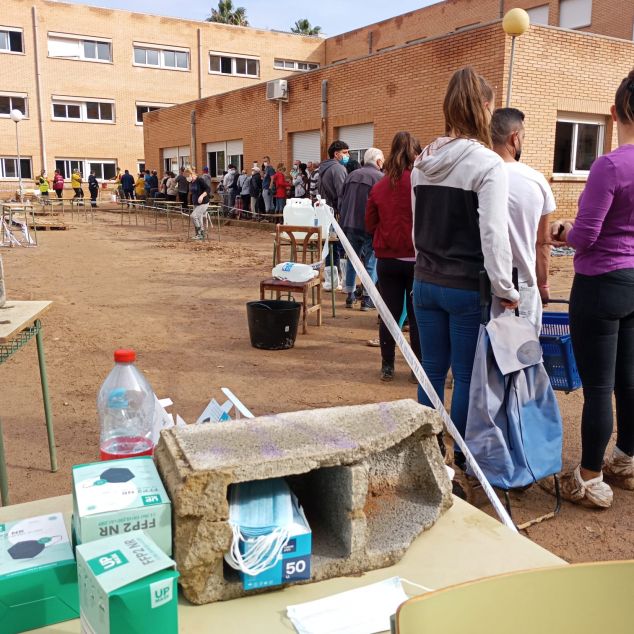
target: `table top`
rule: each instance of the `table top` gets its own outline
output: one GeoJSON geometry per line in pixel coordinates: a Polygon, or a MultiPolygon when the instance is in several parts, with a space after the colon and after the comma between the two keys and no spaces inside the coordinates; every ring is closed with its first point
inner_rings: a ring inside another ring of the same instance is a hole
{"type": "MultiPolygon", "coordinates": [[[[388,568],[371,571],[359,576],[337,578],[311,584],[291,585],[282,589],[229,601],[199,606],[192,605],[181,597],[179,601],[179,634],[200,634],[204,632],[221,632],[225,634],[241,634],[248,632],[284,633],[289,634],[295,631],[286,614],[286,606],[317,599],[396,576],[435,589],[483,577],[519,570],[566,565],[566,562],[524,537],[510,530],[496,520],[455,497],[454,504],[438,521],[434,526],[416,539],[400,562],[388,568]]],[[[69,527],[72,508],[72,497],[68,495],[24,504],[0,508],[0,522],[62,511],[69,527]]],[[[79,620],[73,620],[35,631],[51,634],[73,634],[80,631],[79,620]]],[[[406,583],[405,590],[409,593],[415,589],[406,583]]]]}
{"type": "Polygon", "coordinates": [[[25,328],[33,324],[33,322],[49,309],[52,303],[51,301],[20,301],[7,299],[6,303],[0,310],[0,343],[7,343],[17,334],[25,328]]]}

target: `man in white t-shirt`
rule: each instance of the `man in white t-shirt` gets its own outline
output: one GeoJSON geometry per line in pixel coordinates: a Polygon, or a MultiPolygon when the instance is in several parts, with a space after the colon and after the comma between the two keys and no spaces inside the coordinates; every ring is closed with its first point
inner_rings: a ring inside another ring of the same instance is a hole
{"type": "Polygon", "coordinates": [[[512,108],[503,108],[495,111],[492,118],[493,149],[504,159],[509,185],[509,230],[513,259],[513,267],[517,268],[520,294],[519,312],[533,323],[539,333],[541,329],[542,307],[549,301],[549,289],[548,280],[551,244],[549,215],[556,209],[553,193],[544,176],[525,164],[519,162],[525,135],[524,114],[519,110],[512,108]]]}

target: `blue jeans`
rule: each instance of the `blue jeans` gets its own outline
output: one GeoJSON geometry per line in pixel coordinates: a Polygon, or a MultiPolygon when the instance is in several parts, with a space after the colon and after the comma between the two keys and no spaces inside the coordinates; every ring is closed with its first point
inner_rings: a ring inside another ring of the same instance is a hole
{"type": "Polygon", "coordinates": [[[265,208],[265,212],[269,213],[274,210],[273,196],[269,188],[263,188],[262,195],[264,200],[265,208]]]}
{"type": "MultiPolygon", "coordinates": [[[[346,228],[344,231],[354,250],[364,264],[366,270],[375,284],[377,283],[376,264],[376,259],[372,245],[372,236],[363,230],[346,228]]],[[[356,271],[350,262],[346,271],[345,285],[343,290],[348,293],[352,293],[355,289],[356,271]]],[[[364,293],[364,298],[368,295],[364,293]]]]}
{"type": "Polygon", "coordinates": [[[284,212],[283,211],[286,204],[286,198],[275,198],[275,211],[278,213],[284,212]]]}
{"type": "MultiPolygon", "coordinates": [[[[481,319],[479,292],[450,288],[415,280],[414,285],[414,310],[420,336],[423,367],[441,401],[444,401],[444,390],[446,377],[450,366],[453,372],[454,386],[451,407],[451,418],[464,439],[469,402],[469,390],[481,319]]],[[[418,401],[431,407],[431,403],[419,385],[418,392],[418,401]]]]}

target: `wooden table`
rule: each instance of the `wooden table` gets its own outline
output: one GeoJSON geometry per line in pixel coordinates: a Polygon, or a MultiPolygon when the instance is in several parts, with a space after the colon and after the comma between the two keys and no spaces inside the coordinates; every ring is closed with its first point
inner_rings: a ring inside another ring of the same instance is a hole
{"type": "MultiPolygon", "coordinates": [[[[181,597],[179,601],[179,634],[203,634],[215,632],[226,634],[290,634],[296,632],[286,615],[286,606],[313,600],[397,576],[433,589],[438,589],[463,582],[513,571],[568,565],[564,561],[526,538],[510,530],[494,519],[459,499],[454,497],[454,505],[437,522],[433,527],[418,537],[410,547],[400,562],[391,567],[368,572],[359,576],[335,578],[316,583],[288,586],[282,589],[228,601],[199,606],[192,605],[181,597]]],[[[72,509],[71,495],[66,495],[0,509],[0,523],[55,512],[62,512],[69,528],[72,509]]],[[[50,634],[72,634],[80,632],[79,619],[54,625],[35,631],[50,634]]],[[[419,590],[405,583],[405,589],[408,594],[421,594],[419,590]]]]}
{"type": "MultiPolygon", "coordinates": [[[[34,337],[36,338],[41,385],[48,439],[51,467],[51,471],[57,471],[57,461],[51,408],[50,403],[44,350],[42,338],[42,326],[40,318],[50,308],[52,301],[27,301],[7,300],[5,306],[0,309],[0,366],[20,350],[34,337]]],[[[9,504],[7,472],[2,437],[2,429],[0,424],[0,494],[4,505],[9,504]]],[[[9,383],[4,381],[5,387],[9,383]]]]}

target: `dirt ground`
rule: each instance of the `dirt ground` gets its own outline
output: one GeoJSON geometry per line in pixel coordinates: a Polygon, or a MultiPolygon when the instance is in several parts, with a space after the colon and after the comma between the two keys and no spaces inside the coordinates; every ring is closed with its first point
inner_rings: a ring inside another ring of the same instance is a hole
{"type": "MultiPolygon", "coordinates": [[[[333,320],[326,295],[323,327],[310,327],[308,335],[299,335],[294,350],[269,352],[250,347],[244,302],[258,298],[259,280],[270,272],[272,249],[271,228],[223,227],[221,242],[189,243],[179,228],[121,224],[117,213],[99,212],[92,223],[66,217],[71,230],[42,232],[37,248],[1,249],[9,299],[53,300],[53,307],[43,318],[45,346],[60,468],[54,475],[48,469],[48,454],[35,345],[34,341],[0,368],[0,407],[8,459],[11,501],[17,503],[70,492],[70,466],[98,457],[98,427],[95,402],[98,389],[111,368],[114,349],[128,346],[138,351],[138,364],[159,396],[173,398],[173,411],[192,423],[212,396],[221,399],[220,386],[230,387],[255,414],[416,397],[416,390],[407,380],[408,371],[403,360],[397,357],[395,381],[386,384],[379,381],[380,351],[364,344],[377,333],[376,313],[343,310],[344,295],[337,295],[338,313],[333,320]]],[[[559,517],[528,529],[528,537],[570,562],[634,558],[633,494],[616,489],[613,507],[606,511],[593,511],[565,503],[559,517]]],[[[579,424],[583,397],[580,391],[570,394],[557,393],[565,423],[564,465],[572,467],[579,456],[579,424]]],[[[536,486],[513,497],[515,518],[519,521],[546,512],[554,500],[536,486]]],[[[552,296],[568,297],[571,281],[571,257],[553,258],[552,296]]]]}

